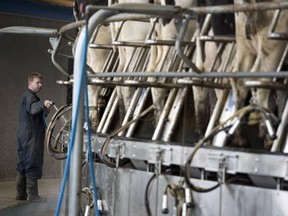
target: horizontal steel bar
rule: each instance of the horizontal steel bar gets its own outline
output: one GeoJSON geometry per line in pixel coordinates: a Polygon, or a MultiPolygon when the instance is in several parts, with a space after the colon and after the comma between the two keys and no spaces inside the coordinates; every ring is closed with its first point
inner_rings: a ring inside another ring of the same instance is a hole
{"type": "Polygon", "coordinates": [[[35,35],[52,36],[57,36],[59,35],[57,29],[52,29],[36,27],[17,26],[16,26],[10,26],[12,27],[7,27],[0,29],[0,34],[11,34],[9,33],[16,34],[31,34],[35,35]]]}
{"type": "MultiPolygon", "coordinates": [[[[165,83],[159,82],[139,81],[130,80],[120,81],[116,81],[102,80],[98,79],[96,80],[92,78],[93,79],[89,79],[89,84],[94,85],[92,84],[99,86],[126,86],[143,87],[147,87],[168,88],[183,88],[186,86],[198,86],[211,88],[224,89],[229,89],[232,87],[228,84],[222,84],[210,82],[209,81],[189,80],[190,82],[179,80],[179,82],[175,83],[165,83]]],[[[58,82],[58,84],[63,84],[59,82],[58,82]]]]}
{"type": "Polygon", "coordinates": [[[287,9],[288,7],[288,3],[287,1],[285,2],[281,2],[277,3],[273,2],[250,3],[240,4],[220,5],[216,6],[200,7],[188,8],[196,14],[207,14],[209,13],[214,14],[225,13],[244,12],[262,10],[270,10],[283,9],[287,9]]]}
{"type": "MultiPolygon", "coordinates": [[[[205,146],[207,147],[200,148],[196,154],[190,166],[204,169],[208,171],[219,172],[219,159],[226,158],[227,164],[227,173],[234,174],[239,173],[276,177],[287,179],[288,156],[282,153],[258,152],[249,151],[248,149],[243,151],[234,149],[227,149],[205,146]]],[[[109,145],[113,148],[116,143],[125,145],[125,150],[122,156],[133,160],[151,161],[151,157],[153,157],[155,152],[163,152],[162,163],[168,165],[177,165],[184,166],[188,157],[194,149],[194,147],[188,146],[174,145],[166,143],[153,141],[153,144],[150,140],[145,141],[131,140],[120,138],[112,138],[109,145]]],[[[107,138],[94,134],[92,140],[92,148],[95,153],[100,152],[101,147],[107,138]]],[[[114,154],[112,149],[112,154],[114,154]]]]}
{"type": "Polygon", "coordinates": [[[194,72],[117,72],[105,73],[89,74],[88,77],[91,78],[100,78],[111,77],[109,78],[118,77],[157,77],[178,78],[195,78],[193,77],[200,78],[288,78],[288,71],[282,71],[280,72],[233,72],[204,72],[199,74],[194,72]]]}
{"type": "Polygon", "coordinates": [[[96,49],[113,49],[113,45],[109,44],[92,43],[93,44],[89,44],[89,48],[96,49]]]}
{"type": "Polygon", "coordinates": [[[288,86],[288,84],[283,84],[275,82],[271,82],[255,81],[247,81],[243,83],[246,87],[255,88],[271,88],[275,89],[274,88],[278,89],[287,90],[288,86]]]}
{"type": "MultiPolygon", "coordinates": [[[[175,46],[175,42],[177,41],[173,40],[158,40],[151,39],[147,40],[144,42],[150,45],[162,45],[171,46],[175,46]]],[[[195,42],[189,41],[182,41],[181,44],[183,46],[189,45],[191,46],[195,46],[196,44],[195,42]]]]}
{"type": "Polygon", "coordinates": [[[116,4],[108,7],[106,6],[102,6],[88,5],[86,8],[86,13],[88,14],[96,12],[99,10],[115,10],[120,12],[118,13],[129,13],[146,14],[150,15],[172,17],[182,15],[184,11],[188,14],[189,13],[193,16],[193,12],[182,8],[168,5],[164,6],[151,4],[130,3],[128,4],[116,4]],[[118,6],[122,6],[121,8],[118,6]]]}
{"type": "Polygon", "coordinates": [[[235,42],[236,40],[235,36],[215,36],[201,35],[200,38],[201,41],[205,41],[220,42],[235,42]]]}
{"type": "Polygon", "coordinates": [[[273,2],[261,2],[259,3],[254,3],[236,4],[224,5],[200,7],[195,7],[187,9],[182,9],[178,7],[168,6],[151,5],[147,6],[147,4],[127,4],[127,7],[119,9],[118,8],[99,6],[88,6],[86,11],[90,12],[94,12],[101,9],[112,10],[116,10],[124,12],[155,15],[164,16],[172,16],[183,14],[189,14],[194,16],[196,14],[206,14],[210,13],[212,14],[227,13],[242,12],[262,10],[288,9],[288,2],[281,2],[277,3],[273,2]]]}

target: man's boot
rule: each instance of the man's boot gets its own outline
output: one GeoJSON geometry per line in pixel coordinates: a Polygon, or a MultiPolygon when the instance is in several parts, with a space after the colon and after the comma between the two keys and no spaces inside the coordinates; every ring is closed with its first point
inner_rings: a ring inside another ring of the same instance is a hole
{"type": "Polygon", "coordinates": [[[39,196],[38,191],[38,184],[37,179],[29,177],[26,177],[26,184],[27,182],[26,186],[28,194],[27,200],[28,199],[29,201],[36,202],[45,202],[48,200],[45,198],[43,198],[39,196]]]}
{"type": "Polygon", "coordinates": [[[27,200],[26,183],[26,177],[17,172],[16,181],[16,200],[27,200]]]}

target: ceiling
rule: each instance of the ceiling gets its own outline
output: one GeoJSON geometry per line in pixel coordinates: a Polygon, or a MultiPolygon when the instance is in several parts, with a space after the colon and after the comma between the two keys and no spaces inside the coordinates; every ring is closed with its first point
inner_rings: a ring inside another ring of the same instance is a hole
{"type": "Polygon", "coordinates": [[[36,2],[42,2],[56,5],[61,6],[69,7],[73,7],[74,0],[33,0],[36,2]]]}
{"type": "Polygon", "coordinates": [[[19,15],[36,17],[49,19],[65,21],[69,22],[73,21],[73,0],[0,0],[0,13],[6,13],[19,15]]]}

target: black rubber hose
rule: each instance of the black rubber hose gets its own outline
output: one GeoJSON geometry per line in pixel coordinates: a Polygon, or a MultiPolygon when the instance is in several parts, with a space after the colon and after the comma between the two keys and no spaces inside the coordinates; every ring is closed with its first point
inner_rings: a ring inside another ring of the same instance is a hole
{"type": "Polygon", "coordinates": [[[156,179],[157,175],[156,176],[155,172],[149,180],[146,186],[145,193],[145,207],[147,215],[148,216],[152,216],[152,215],[149,203],[149,191],[151,184],[155,177],[156,179]]]}

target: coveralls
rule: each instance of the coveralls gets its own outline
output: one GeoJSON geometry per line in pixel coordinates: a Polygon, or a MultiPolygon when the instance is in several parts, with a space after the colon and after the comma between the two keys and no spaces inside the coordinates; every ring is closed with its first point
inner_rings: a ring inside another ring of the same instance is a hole
{"type": "Polygon", "coordinates": [[[42,175],[43,158],[44,150],[45,128],[44,115],[46,115],[46,109],[42,100],[31,90],[27,88],[23,95],[19,113],[19,126],[17,134],[17,149],[18,153],[19,161],[17,165],[17,171],[22,175],[37,179],[41,179],[42,175]]]}

